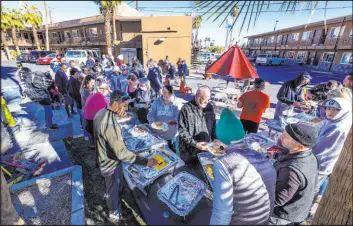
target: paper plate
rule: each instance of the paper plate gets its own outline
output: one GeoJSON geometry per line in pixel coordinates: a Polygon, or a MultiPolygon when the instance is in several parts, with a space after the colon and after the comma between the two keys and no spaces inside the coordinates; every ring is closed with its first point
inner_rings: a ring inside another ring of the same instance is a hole
{"type": "Polygon", "coordinates": [[[299,119],[295,118],[287,118],[286,121],[286,123],[292,124],[293,123],[298,123],[299,121],[299,119]]]}
{"type": "Polygon", "coordinates": [[[227,153],[223,150],[223,151],[220,150],[218,146],[213,143],[209,143],[208,146],[208,151],[215,156],[223,156],[227,153]],[[215,150],[219,150],[220,152],[217,151],[216,153],[215,150]]]}
{"type": "Polygon", "coordinates": [[[284,112],[283,110],[283,115],[288,117],[292,117],[298,114],[292,111],[286,110],[284,112]]]}
{"type": "Polygon", "coordinates": [[[152,128],[156,130],[167,131],[168,129],[168,125],[167,124],[163,122],[161,126],[157,126],[155,122],[154,121],[151,125],[152,128]]]}

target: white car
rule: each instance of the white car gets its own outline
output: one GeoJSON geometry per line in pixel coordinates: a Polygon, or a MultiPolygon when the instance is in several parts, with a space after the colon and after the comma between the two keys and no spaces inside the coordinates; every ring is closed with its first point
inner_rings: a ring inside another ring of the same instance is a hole
{"type": "Polygon", "coordinates": [[[87,59],[88,55],[88,51],[86,50],[69,50],[65,53],[65,57],[60,61],[63,63],[69,63],[70,60],[72,60],[77,64],[75,65],[81,66],[82,64],[86,64],[87,59]]]}
{"type": "Polygon", "coordinates": [[[201,53],[199,59],[200,62],[209,62],[207,61],[211,59],[212,61],[216,59],[215,54],[213,53],[201,53]]]}

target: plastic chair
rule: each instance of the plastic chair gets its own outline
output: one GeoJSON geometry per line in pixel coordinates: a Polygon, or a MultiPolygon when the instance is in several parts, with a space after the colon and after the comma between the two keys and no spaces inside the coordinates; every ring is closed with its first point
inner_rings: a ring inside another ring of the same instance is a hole
{"type": "Polygon", "coordinates": [[[179,92],[181,93],[185,93],[184,94],[185,97],[187,93],[191,93],[192,95],[192,88],[188,87],[184,85],[184,80],[182,76],[181,79],[179,92]]]}

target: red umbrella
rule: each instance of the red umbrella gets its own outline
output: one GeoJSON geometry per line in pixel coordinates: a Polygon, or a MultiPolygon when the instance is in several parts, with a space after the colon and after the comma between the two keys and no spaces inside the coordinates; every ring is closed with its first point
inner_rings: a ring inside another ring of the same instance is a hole
{"type": "Polygon", "coordinates": [[[230,76],[234,78],[242,79],[253,78],[257,78],[259,77],[256,71],[243,52],[237,45],[235,45],[229,49],[219,58],[214,62],[207,68],[206,73],[212,73],[223,76],[230,76]]]}

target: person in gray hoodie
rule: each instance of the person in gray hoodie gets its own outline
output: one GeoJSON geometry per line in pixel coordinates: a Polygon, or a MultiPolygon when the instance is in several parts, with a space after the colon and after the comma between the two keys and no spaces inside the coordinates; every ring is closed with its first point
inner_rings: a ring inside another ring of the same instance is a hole
{"type": "Polygon", "coordinates": [[[334,166],[337,161],[340,154],[343,148],[344,143],[349,133],[350,129],[352,125],[352,104],[347,100],[343,98],[331,98],[333,99],[328,99],[323,102],[322,106],[325,110],[326,115],[326,119],[323,123],[318,132],[318,139],[316,145],[311,149],[318,159],[319,165],[319,173],[318,182],[316,188],[316,192],[318,192],[322,184],[326,179],[332,172],[334,166]]]}
{"type": "Polygon", "coordinates": [[[178,121],[179,111],[181,108],[181,103],[175,98],[173,87],[167,84],[162,91],[162,96],[157,98],[153,103],[151,107],[147,116],[148,122],[151,124],[155,122],[156,124],[160,124],[163,122],[168,124],[168,130],[160,135],[167,140],[169,148],[175,152],[178,152],[178,145],[177,141],[178,131],[178,121]]]}

